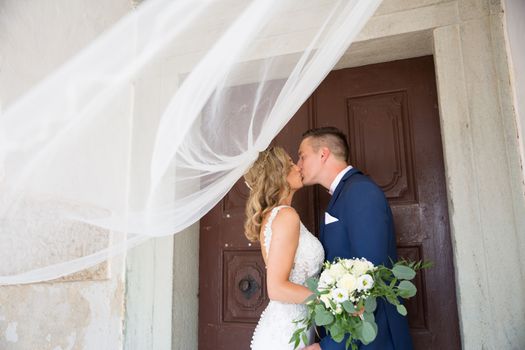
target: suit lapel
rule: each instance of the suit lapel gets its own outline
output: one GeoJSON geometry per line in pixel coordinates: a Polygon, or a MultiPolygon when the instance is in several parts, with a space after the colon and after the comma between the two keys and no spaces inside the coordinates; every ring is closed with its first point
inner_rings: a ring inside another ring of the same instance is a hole
{"type": "MultiPolygon", "coordinates": [[[[358,169],[354,168],[352,168],[345,174],[336,188],[333,195],[332,196],[328,205],[326,212],[330,212],[331,208],[332,208],[341,192],[345,182],[353,175],[357,173],[361,173],[358,169]]],[[[325,214],[324,212],[321,218],[320,237],[319,235],[320,240],[324,245],[325,223],[325,214]]]]}
{"type": "MultiPolygon", "coordinates": [[[[351,176],[357,173],[361,173],[358,169],[354,168],[352,168],[345,174],[339,183],[335,190],[333,194],[326,210],[326,212],[330,212],[331,207],[332,208],[340,194],[345,183],[351,176]]],[[[324,220],[323,223],[324,225],[324,220]]]]}

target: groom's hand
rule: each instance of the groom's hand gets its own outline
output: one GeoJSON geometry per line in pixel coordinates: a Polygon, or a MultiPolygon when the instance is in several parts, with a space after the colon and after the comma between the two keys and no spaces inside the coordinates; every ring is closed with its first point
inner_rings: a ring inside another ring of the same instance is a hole
{"type": "Polygon", "coordinates": [[[357,316],[361,317],[363,314],[365,310],[364,306],[357,312],[352,314],[352,316],[357,316]]]}
{"type": "Polygon", "coordinates": [[[313,344],[308,346],[302,349],[305,350],[322,350],[319,344],[320,343],[315,343],[313,344]]]}

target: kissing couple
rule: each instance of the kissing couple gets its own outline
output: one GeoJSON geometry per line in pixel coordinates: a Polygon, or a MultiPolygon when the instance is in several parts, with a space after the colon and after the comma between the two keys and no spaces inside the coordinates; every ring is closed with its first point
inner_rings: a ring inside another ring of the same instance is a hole
{"type": "MultiPolygon", "coordinates": [[[[245,235],[251,241],[260,243],[262,256],[266,266],[267,290],[270,301],[260,318],[251,342],[251,350],[294,350],[294,344],[288,342],[298,326],[294,321],[305,318],[307,309],[303,302],[313,294],[305,285],[307,278],[318,276],[325,260],[365,258],[375,265],[380,264],[391,267],[391,261],[397,261],[396,241],[391,210],[382,190],[368,177],[348,163],[349,151],[348,143],[343,132],[333,127],[323,127],[304,132],[298,151],[297,165],[282,147],[271,147],[261,153],[244,177],[250,192],[246,208],[245,235]],[[291,205],[294,194],[304,186],[320,184],[330,193],[331,199],[320,222],[319,239],[308,231],[291,205]]],[[[406,317],[399,314],[396,307],[379,298],[374,315],[379,331],[374,341],[366,345],[359,343],[358,348],[362,350],[412,350],[413,346],[406,317]]],[[[313,350],[344,350],[346,339],[339,343],[335,341],[320,328],[319,343],[315,342],[313,327],[308,334],[306,344],[301,342],[298,349],[313,350]]]]}

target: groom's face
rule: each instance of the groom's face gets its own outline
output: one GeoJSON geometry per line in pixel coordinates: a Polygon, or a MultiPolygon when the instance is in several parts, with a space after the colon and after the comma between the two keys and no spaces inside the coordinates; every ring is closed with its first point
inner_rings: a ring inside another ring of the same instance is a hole
{"type": "Polygon", "coordinates": [[[317,178],[322,166],[322,161],[321,154],[320,150],[315,151],[312,145],[312,138],[308,137],[303,140],[300,145],[299,150],[299,159],[297,164],[301,170],[304,185],[310,185],[317,184],[318,180],[317,178]]]}

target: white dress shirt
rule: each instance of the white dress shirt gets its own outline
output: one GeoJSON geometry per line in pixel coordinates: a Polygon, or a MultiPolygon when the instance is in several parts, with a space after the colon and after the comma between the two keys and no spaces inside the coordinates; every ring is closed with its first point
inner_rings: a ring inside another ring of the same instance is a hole
{"type": "Polygon", "coordinates": [[[338,174],[333,181],[331,185],[329,190],[329,194],[332,195],[343,177],[348,171],[352,169],[352,167],[353,166],[349,165],[338,174]]]}

